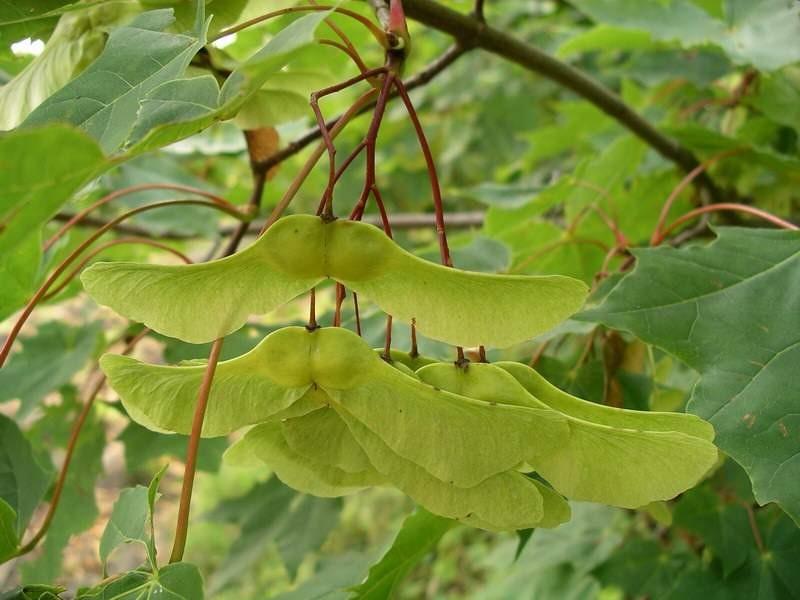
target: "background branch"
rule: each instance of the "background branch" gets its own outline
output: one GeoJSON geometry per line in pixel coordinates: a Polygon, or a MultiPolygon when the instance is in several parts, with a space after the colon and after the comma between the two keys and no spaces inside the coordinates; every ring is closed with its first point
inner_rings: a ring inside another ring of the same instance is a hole
{"type": "MultiPolygon", "coordinates": [[[[550,79],[571,90],[596,106],[640,138],[663,156],[688,172],[700,164],[691,151],[662,133],[623,101],[616,93],[569,64],[560,61],[540,50],[486,24],[478,18],[460,13],[430,0],[404,0],[405,11],[408,16],[432,28],[453,36],[461,47],[482,49],[499,56],[550,79]]],[[[707,174],[694,180],[697,186],[708,191],[712,199],[718,199],[722,194],[707,174]]]]}

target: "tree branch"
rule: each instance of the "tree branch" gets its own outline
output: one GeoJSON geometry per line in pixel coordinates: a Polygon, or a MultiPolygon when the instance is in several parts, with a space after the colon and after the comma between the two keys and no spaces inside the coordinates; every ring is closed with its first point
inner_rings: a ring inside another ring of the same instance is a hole
{"type": "MultiPolygon", "coordinates": [[[[554,58],[546,53],[484,23],[477,18],[462,14],[430,0],[404,0],[404,9],[408,16],[428,26],[453,36],[462,48],[480,48],[517,64],[550,79],[571,90],[596,106],[628,129],[666,158],[688,173],[699,164],[692,152],[662,133],[629,106],[615,93],[579,70],[554,58]]],[[[713,199],[718,198],[721,192],[706,174],[695,181],[698,186],[708,191],[713,199]]]]}
{"type": "MultiPolygon", "coordinates": [[[[163,240],[188,240],[197,239],[204,236],[171,231],[156,233],[134,225],[119,224],[111,227],[114,231],[143,238],[163,240]]],[[[392,217],[392,227],[398,229],[418,229],[435,227],[435,219],[433,213],[398,213],[392,217]]],[[[446,221],[448,227],[458,228],[480,227],[483,223],[485,215],[482,211],[447,213],[446,221]]],[[[92,228],[100,228],[108,225],[109,221],[94,217],[88,217],[83,219],[80,225],[92,228]]],[[[361,220],[372,225],[381,226],[381,219],[379,215],[365,215],[361,220]]],[[[224,236],[231,235],[237,231],[240,226],[227,226],[219,229],[219,235],[224,236]]],[[[60,213],[53,218],[58,221],[67,222],[73,215],[60,213]]],[[[254,221],[250,223],[253,231],[258,231],[263,223],[254,221]]]]}

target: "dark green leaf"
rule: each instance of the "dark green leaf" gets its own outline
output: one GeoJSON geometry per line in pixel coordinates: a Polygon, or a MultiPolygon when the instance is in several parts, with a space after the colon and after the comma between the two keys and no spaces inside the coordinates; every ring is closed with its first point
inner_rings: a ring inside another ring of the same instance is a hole
{"type": "Polygon", "coordinates": [[[36,507],[42,498],[50,481],[50,475],[39,463],[35,457],[31,445],[19,429],[15,422],[4,415],[0,415],[0,497],[4,502],[2,509],[2,537],[0,541],[0,555],[7,557],[11,549],[9,545],[13,541],[11,533],[20,539],[36,507]]]}
{"type": "Polygon", "coordinates": [[[581,319],[602,322],[610,326],[631,331],[641,339],[665,349],[699,371],[703,376],[693,391],[688,410],[712,422],[717,432],[716,443],[743,466],[752,479],[755,496],[761,504],[775,500],[800,523],[800,489],[795,483],[800,477],[800,444],[796,435],[800,424],[795,406],[800,387],[796,365],[800,354],[796,331],[800,330],[800,236],[799,232],[728,228],[718,230],[718,239],[709,246],[677,250],[662,248],[635,251],[638,266],[613,289],[603,304],[582,314],[581,319]]]}
{"type": "Polygon", "coordinates": [[[15,399],[21,399],[21,404],[17,412],[18,419],[27,416],[40,402],[49,393],[68,383],[75,374],[84,367],[97,350],[101,340],[100,325],[96,323],[77,328],[70,327],[54,321],[43,324],[35,335],[22,339],[22,350],[11,357],[0,373],[0,403],[15,399]]]}
{"type": "Polygon", "coordinates": [[[112,153],[119,149],[127,139],[139,111],[139,102],[152,90],[164,83],[182,76],[191,59],[204,42],[202,30],[196,30],[190,35],[179,35],[163,31],[175,21],[171,10],[163,9],[143,13],[128,24],[113,31],[102,54],[83,73],[45,101],[30,114],[23,125],[28,126],[57,121],[68,122],[81,128],[95,138],[106,153],[112,153]]]}
{"type": "Polygon", "coordinates": [[[444,534],[456,525],[455,521],[434,515],[420,507],[405,520],[392,546],[382,559],[370,569],[366,581],[354,589],[353,598],[364,599],[382,599],[392,597],[411,569],[434,549],[444,534]]]}

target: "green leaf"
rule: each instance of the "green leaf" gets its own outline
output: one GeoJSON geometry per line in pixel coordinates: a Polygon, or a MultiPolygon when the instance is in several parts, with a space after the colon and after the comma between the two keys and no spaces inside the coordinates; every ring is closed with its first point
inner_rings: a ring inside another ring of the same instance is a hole
{"type": "Polygon", "coordinates": [[[454,195],[466,199],[476,201],[489,206],[497,206],[501,208],[517,208],[526,204],[542,190],[541,186],[524,183],[502,184],[491,182],[485,182],[468,188],[464,188],[454,191],[454,195]]]}
{"type": "Polygon", "coordinates": [[[17,516],[16,512],[4,499],[0,498],[0,564],[14,556],[15,552],[19,546],[19,535],[17,531],[17,516]]]}
{"type": "Polygon", "coordinates": [[[22,122],[33,109],[66,84],[100,54],[105,43],[107,27],[131,15],[130,8],[118,2],[114,8],[100,7],[65,14],[59,20],[42,53],[34,58],[20,73],[0,89],[0,129],[5,130],[14,128],[22,122]]]}
{"type": "Polygon", "coordinates": [[[253,245],[232,257],[200,265],[165,266],[130,263],[96,263],[81,275],[85,287],[95,300],[164,334],[197,343],[207,342],[240,328],[250,314],[269,312],[329,276],[376,302],[384,311],[405,322],[415,321],[418,331],[436,339],[467,346],[478,345],[507,346],[534,336],[561,322],[582,305],[587,289],[582,282],[563,276],[536,277],[483,274],[460,271],[425,261],[403,250],[378,229],[364,223],[340,220],[327,225],[318,217],[298,215],[282,219],[253,245]],[[218,293],[202,296],[196,291],[212,281],[218,293]]]}
{"type": "Polygon", "coordinates": [[[4,281],[0,291],[0,322],[25,304],[33,293],[40,267],[40,249],[41,241],[39,235],[30,235],[12,252],[7,252],[0,254],[0,280],[4,281]]]}
{"type": "Polygon", "coordinates": [[[675,0],[642,2],[635,0],[575,0],[574,5],[597,21],[625,28],[647,31],[657,40],[671,41],[675,40],[686,46],[694,46],[709,43],[717,45],[737,63],[750,64],[761,70],[770,71],[800,60],[800,50],[793,42],[800,34],[800,10],[796,5],[779,0],[761,0],[755,3],[748,0],[731,0],[725,3],[725,21],[717,19],[690,0],[675,0]]]}
{"type": "Polygon", "coordinates": [[[198,30],[189,35],[179,35],[163,31],[175,21],[170,8],[142,13],[129,23],[112,31],[101,55],[77,77],[37,107],[24,122],[25,127],[56,121],[65,121],[81,128],[97,140],[104,151],[109,154],[115,152],[125,143],[137,118],[140,101],[152,90],[161,84],[182,76],[191,59],[204,43],[204,31],[198,30]]]}
{"type": "MultiPolygon", "coordinates": [[[[125,445],[125,459],[128,470],[134,472],[141,470],[151,462],[167,455],[184,461],[189,437],[182,435],[163,435],[149,430],[131,421],[117,439],[125,445]]],[[[200,446],[197,458],[197,468],[202,471],[215,472],[219,469],[222,455],[228,444],[227,440],[223,438],[205,440],[200,446]]]]}
{"type": "Polygon", "coordinates": [[[29,253],[32,242],[28,241],[30,236],[38,236],[40,229],[76,191],[98,173],[104,163],[104,158],[100,149],[94,141],[83,133],[65,125],[52,125],[47,127],[14,131],[0,135],[0,186],[5,192],[0,197],[0,257],[24,247],[29,253]]]}
{"type": "Polygon", "coordinates": [[[232,118],[248,99],[252,98],[269,79],[276,75],[302,50],[314,43],[314,32],[323,19],[328,16],[328,12],[320,12],[302,17],[283,29],[261,49],[234,70],[220,89],[215,79],[209,76],[185,79],[173,79],[153,88],[143,97],[140,111],[131,138],[130,154],[136,154],[163,146],[203,130],[215,122],[232,118]]]}
{"type": "MultiPolygon", "coordinates": [[[[599,424],[563,413],[570,432],[546,451],[528,458],[527,462],[558,491],[572,499],[593,501],[628,508],[635,508],[656,500],[666,500],[691,487],[714,465],[717,459],[717,450],[708,440],[713,432],[699,420],[688,416],[639,413],[638,420],[625,413],[619,415],[620,425],[614,424],[615,409],[608,408],[601,416],[608,424],[599,424]],[[693,437],[694,432],[702,433],[702,437],[693,437]]],[[[517,380],[498,366],[486,364],[471,364],[465,371],[451,364],[436,364],[419,370],[418,375],[424,382],[479,400],[540,410],[549,406],[529,393],[517,380]]],[[[591,403],[568,397],[577,408],[592,411],[591,403]]],[[[567,395],[546,390],[561,400],[567,395]]]]}
{"type": "Polygon", "coordinates": [[[0,600],[61,600],[62,596],[60,594],[67,590],[61,586],[41,585],[34,584],[16,588],[8,592],[0,593],[0,600]]]}
{"type": "Polygon", "coordinates": [[[800,134],[800,83],[788,73],[779,72],[760,77],[758,90],[751,100],[754,106],[772,120],[793,128],[800,134]]]}
{"type": "Polygon", "coordinates": [[[5,402],[15,399],[21,399],[21,404],[16,414],[18,418],[23,418],[36,408],[45,396],[70,381],[75,374],[82,369],[97,350],[101,341],[100,324],[96,322],[76,329],[54,321],[43,324],[33,336],[22,339],[22,350],[12,355],[8,362],[0,372],[0,402],[5,402]]]}
{"type": "Polygon", "coordinates": [[[229,521],[240,525],[240,535],[233,544],[229,553],[212,577],[209,587],[209,593],[214,594],[229,586],[231,582],[253,569],[271,548],[276,548],[290,574],[293,578],[306,554],[318,549],[326,540],[330,531],[337,525],[341,505],[339,501],[299,495],[273,477],[265,483],[257,485],[242,497],[226,500],[211,513],[210,519],[229,521]]]}
{"type": "Polygon", "coordinates": [[[673,525],[687,530],[700,537],[713,553],[719,557],[723,566],[723,572],[726,577],[747,561],[750,550],[755,545],[746,509],[740,504],[722,504],[719,497],[710,489],[703,487],[688,492],[682,496],[675,506],[673,517],[673,525]]]}
{"type": "MultiPolygon", "coordinates": [[[[102,456],[106,441],[104,428],[93,410],[84,424],[69,469],[60,501],[60,508],[56,513],[37,557],[24,563],[21,568],[23,581],[54,581],[59,574],[63,552],[71,537],[92,527],[98,515],[95,494],[96,481],[103,469],[102,456]]],[[[48,407],[44,418],[37,422],[30,435],[36,438],[37,448],[51,447],[55,439],[61,447],[66,445],[71,427],[80,407],[73,394],[62,394],[61,406],[48,407]]]]}
{"type": "Polygon", "coordinates": [[[91,589],[79,590],[76,600],[143,600],[151,598],[164,598],[168,600],[204,600],[203,581],[199,571],[196,566],[183,562],[178,562],[167,565],[154,574],[143,571],[132,571],[115,578],[111,581],[91,589]]]}
{"type": "Polygon", "coordinates": [[[607,297],[604,303],[581,314],[581,319],[603,322],[611,327],[628,330],[645,341],[665,349],[701,373],[701,379],[694,389],[687,410],[712,422],[717,432],[717,444],[745,468],[753,483],[754,493],[760,504],[776,501],[800,523],[800,496],[795,482],[800,474],[799,447],[795,433],[799,425],[794,401],[800,389],[796,366],[800,350],[796,337],[800,324],[800,233],[754,229],[720,228],[717,240],[708,246],[677,250],[662,248],[635,251],[637,266],[607,297]]]}
{"type": "Polygon", "coordinates": [[[379,562],[370,568],[366,581],[354,589],[352,598],[363,600],[373,599],[377,600],[393,597],[412,568],[434,550],[441,538],[455,525],[454,521],[437,516],[419,508],[404,521],[400,530],[391,547],[379,562]]]}
{"type": "Polygon", "coordinates": [[[131,543],[139,543],[145,547],[150,564],[153,569],[157,568],[155,548],[155,541],[153,537],[153,512],[159,483],[166,469],[166,464],[153,479],[148,487],[139,485],[122,490],[113,508],[108,522],[100,540],[99,551],[100,559],[105,567],[110,555],[119,545],[131,543]]]}
{"type": "Polygon", "coordinates": [[[5,559],[17,548],[13,544],[21,538],[35,509],[45,493],[50,482],[50,473],[43,468],[36,459],[30,444],[14,421],[0,414],[0,498],[3,502],[2,507],[2,538],[0,538],[0,556],[5,559]]]}

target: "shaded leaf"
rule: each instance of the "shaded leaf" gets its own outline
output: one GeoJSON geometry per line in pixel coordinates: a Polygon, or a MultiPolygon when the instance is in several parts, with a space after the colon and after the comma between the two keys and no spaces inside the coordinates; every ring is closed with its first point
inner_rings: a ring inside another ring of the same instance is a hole
{"type": "Polygon", "coordinates": [[[70,381],[75,374],[82,369],[97,350],[101,340],[101,329],[99,323],[90,324],[77,329],[54,321],[43,324],[33,336],[22,338],[22,349],[11,356],[8,362],[0,372],[0,403],[15,399],[21,399],[21,404],[17,413],[17,418],[23,418],[36,408],[44,397],[70,381]]]}
{"type": "Polygon", "coordinates": [[[370,568],[366,581],[353,590],[353,599],[383,599],[393,597],[399,586],[412,568],[434,550],[442,536],[454,526],[455,522],[432,514],[419,507],[411,516],[407,517],[391,547],[379,562],[370,568]]]}
{"type": "Polygon", "coordinates": [[[635,251],[637,267],[616,286],[601,305],[582,313],[580,318],[631,331],[641,339],[665,349],[699,371],[703,375],[693,391],[687,410],[709,420],[716,428],[718,445],[744,467],[752,480],[755,496],[761,504],[775,500],[800,523],[800,496],[795,482],[800,476],[800,447],[796,435],[798,424],[795,407],[800,388],[796,366],[800,351],[796,335],[800,325],[800,234],[791,231],[721,228],[716,241],[708,246],[677,250],[662,248],[635,251]]]}

